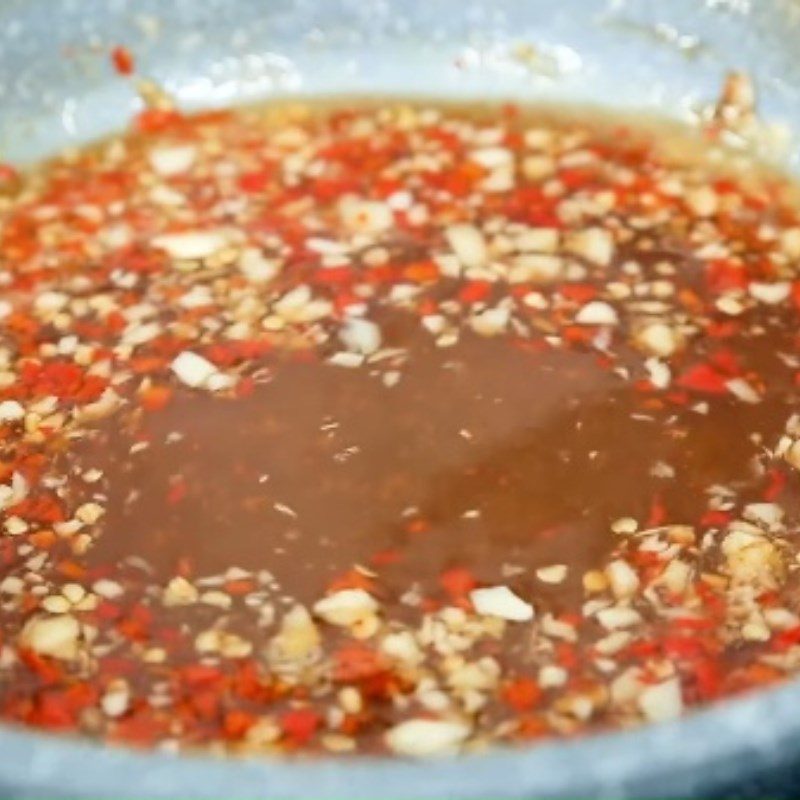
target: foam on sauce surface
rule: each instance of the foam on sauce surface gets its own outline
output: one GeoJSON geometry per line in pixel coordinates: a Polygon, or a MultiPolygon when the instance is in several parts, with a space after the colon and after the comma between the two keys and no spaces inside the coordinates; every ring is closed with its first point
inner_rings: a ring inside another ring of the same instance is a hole
{"type": "Polygon", "coordinates": [[[354,104],[344,107],[249,109],[186,118],[173,111],[146,111],[136,131],[8,181],[0,203],[0,255],[4,285],[0,387],[3,643],[0,712],[8,720],[124,742],[171,747],[211,746],[237,752],[386,752],[422,756],[672,718],[694,706],[779,680],[800,668],[800,598],[797,593],[799,306],[800,220],[791,183],[674,128],[540,110],[354,104]]]}

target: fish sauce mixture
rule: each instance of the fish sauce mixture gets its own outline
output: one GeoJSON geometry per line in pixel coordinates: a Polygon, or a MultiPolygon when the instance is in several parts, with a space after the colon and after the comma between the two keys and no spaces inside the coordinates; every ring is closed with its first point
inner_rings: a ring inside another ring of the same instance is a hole
{"type": "Polygon", "coordinates": [[[160,108],[142,112],[127,133],[22,175],[4,167],[0,212],[0,715],[7,722],[142,746],[261,754],[380,753],[434,755],[669,720],[711,701],[774,683],[800,671],[800,209],[791,182],[722,150],[713,127],[701,134],[532,108],[465,109],[397,103],[286,106],[186,115],[160,108]]]}

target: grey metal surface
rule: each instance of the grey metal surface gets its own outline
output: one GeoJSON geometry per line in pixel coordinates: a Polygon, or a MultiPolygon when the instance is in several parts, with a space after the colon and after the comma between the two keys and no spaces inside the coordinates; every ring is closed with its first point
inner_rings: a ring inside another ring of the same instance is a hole
{"type": "MultiPolygon", "coordinates": [[[[765,116],[800,132],[800,8],[798,0],[560,0],[205,0],[129,0],[0,0],[0,158],[27,162],[65,144],[81,142],[123,125],[137,104],[131,86],[108,69],[107,45],[123,42],[134,50],[143,72],[163,83],[186,106],[210,106],[280,94],[359,93],[567,100],[654,110],[679,116],[715,96],[727,68],[748,70],[757,80],[765,116]],[[542,56],[535,70],[513,55],[518,45],[533,45],[542,56]]],[[[741,779],[776,774],[800,754],[800,683],[700,712],[678,723],[476,757],[421,763],[380,760],[349,760],[284,763],[262,760],[230,761],[129,751],[0,727],[0,797],[5,798],[360,798],[602,798],[697,797],[741,779]]]]}

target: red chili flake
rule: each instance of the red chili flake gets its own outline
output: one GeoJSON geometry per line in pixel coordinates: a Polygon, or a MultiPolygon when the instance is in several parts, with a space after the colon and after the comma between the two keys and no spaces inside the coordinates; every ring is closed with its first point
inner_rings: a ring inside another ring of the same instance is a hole
{"type": "Polygon", "coordinates": [[[251,660],[238,662],[230,681],[231,690],[234,695],[255,703],[262,704],[271,702],[276,695],[276,688],[269,677],[262,675],[257,664],[251,660]]]}
{"type": "Polygon", "coordinates": [[[772,649],[780,652],[788,649],[800,643],[800,626],[796,626],[791,628],[781,631],[774,635],[771,643],[772,649]]]}
{"type": "Polygon", "coordinates": [[[142,111],[135,117],[135,124],[139,131],[143,133],[150,134],[163,132],[174,127],[183,120],[182,114],[174,110],[166,109],[149,108],[142,111]]]}
{"type": "Polygon", "coordinates": [[[453,597],[464,597],[477,586],[477,581],[472,571],[465,567],[460,567],[456,566],[447,569],[440,574],[439,582],[446,592],[453,597]]]}
{"type": "Polygon", "coordinates": [[[769,590],[758,595],[756,599],[763,608],[772,608],[778,606],[781,601],[781,597],[778,591],[774,590],[769,590]]]}
{"type": "Polygon", "coordinates": [[[221,699],[220,695],[216,689],[204,689],[194,689],[186,698],[186,702],[192,713],[202,720],[209,721],[215,720],[220,711],[221,699]]]}
{"type": "Polygon", "coordinates": [[[672,659],[680,659],[694,657],[704,652],[704,648],[701,642],[694,638],[689,636],[667,636],[662,639],[661,646],[665,655],[672,659]]]}
{"type": "Polygon", "coordinates": [[[419,301],[416,308],[416,311],[419,316],[424,316],[436,314],[439,310],[436,302],[432,297],[422,296],[419,301]]]}
{"type": "Polygon", "coordinates": [[[27,520],[47,524],[52,524],[66,520],[66,514],[62,502],[55,494],[44,493],[36,497],[29,497],[5,510],[10,515],[15,515],[27,520]]]}
{"type": "MultiPolygon", "coordinates": [[[[39,323],[33,319],[20,312],[12,312],[5,321],[5,328],[11,333],[20,338],[34,337],[38,332],[40,328],[39,323]]],[[[11,258],[16,257],[12,253],[11,258]]]]}
{"type": "Polygon", "coordinates": [[[74,561],[66,559],[60,562],[57,567],[57,570],[59,574],[72,580],[78,581],[82,581],[86,575],[87,571],[85,567],[74,561]]]}
{"type": "Polygon", "coordinates": [[[403,184],[400,179],[396,179],[385,177],[376,177],[373,187],[374,193],[376,198],[384,200],[396,192],[403,190],[403,184]]]}
{"type": "Polygon", "coordinates": [[[785,679],[785,673],[775,668],[762,663],[757,662],[749,664],[743,668],[732,672],[725,681],[725,690],[731,693],[736,693],[754,688],[765,687],[785,679]]]}
{"type": "Polygon", "coordinates": [[[722,617],[725,612],[725,601],[705,582],[702,580],[695,582],[695,590],[702,601],[707,613],[722,617]]]}
{"type": "Polygon", "coordinates": [[[257,721],[257,717],[253,714],[240,710],[227,711],[224,716],[222,726],[223,733],[226,738],[234,740],[243,738],[247,732],[257,721]]]}
{"type": "Polygon", "coordinates": [[[131,359],[129,365],[132,371],[137,374],[145,374],[158,372],[166,365],[167,361],[165,358],[154,356],[139,356],[131,359]]]}
{"type": "Polygon", "coordinates": [[[188,486],[183,475],[176,475],[170,481],[170,485],[167,493],[166,500],[169,505],[175,505],[181,502],[186,496],[188,492],[188,486]]]}
{"type": "Polygon", "coordinates": [[[340,267],[333,267],[317,270],[312,277],[312,283],[319,285],[338,285],[352,283],[356,276],[355,270],[349,266],[342,266],[340,267]]]}
{"type": "Polygon", "coordinates": [[[684,390],[672,391],[667,393],[666,397],[669,402],[679,406],[684,406],[688,404],[691,397],[688,392],[684,390]]]}
{"type": "Polygon", "coordinates": [[[127,716],[114,724],[110,737],[112,740],[142,746],[148,746],[153,744],[168,732],[168,720],[154,718],[150,710],[146,709],[127,716]]]}
{"type": "Polygon", "coordinates": [[[301,746],[309,742],[321,724],[321,717],[315,710],[307,708],[289,710],[280,716],[280,726],[285,736],[296,745],[301,746]]]}
{"type": "Polygon", "coordinates": [[[57,691],[41,691],[35,701],[35,705],[28,718],[28,723],[36,725],[53,730],[66,730],[74,728],[76,724],[75,712],[70,707],[63,692],[57,691]]]}
{"type": "Polygon", "coordinates": [[[229,581],[224,584],[224,589],[228,594],[236,596],[242,596],[254,591],[256,584],[252,579],[248,579],[241,579],[229,581]]]}
{"type": "Polygon", "coordinates": [[[362,716],[351,714],[346,714],[339,726],[339,731],[343,734],[350,736],[355,736],[363,726],[363,721],[362,716]]]}
{"type": "Polygon", "coordinates": [[[442,607],[443,603],[438,599],[430,597],[423,597],[420,603],[420,610],[425,613],[434,613],[442,607]]]}
{"type": "Polygon", "coordinates": [[[558,292],[564,298],[575,302],[582,305],[594,299],[598,293],[597,287],[591,284],[573,283],[568,283],[559,287],[558,292]]]}
{"type": "Polygon", "coordinates": [[[540,187],[536,186],[524,186],[508,194],[503,204],[505,214],[512,220],[539,227],[563,228],[563,223],[555,209],[555,203],[553,199],[544,196],[540,187]]]}
{"type": "Polygon", "coordinates": [[[726,384],[728,378],[709,365],[707,364],[698,364],[685,371],[677,380],[677,384],[684,388],[699,392],[711,394],[724,394],[728,392],[726,384]]]}
{"type": "Polygon", "coordinates": [[[390,265],[384,265],[380,266],[372,267],[364,274],[365,282],[375,284],[386,284],[395,282],[398,277],[397,267],[390,265]]]}
{"type": "Polygon", "coordinates": [[[363,695],[367,700],[380,701],[386,701],[401,690],[400,683],[387,669],[364,678],[360,683],[360,688],[363,695]]]}
{"type": "Polygon", "coordinates": [[[720,510],[711,509],[706,511],[700,519],[700,526],[708,528],[712,527],[717,528],[721,528],[728,524],[733,519],[733,513],[720,510]]]}
{"type": "Polygon", "coordinates": [[[579,326],[565,326],[561,331],[562,338],[567,342],[573,344],[591,344],[595,337],[595,332],[590,326],[579,326]]]}
{"type": "Polygon", "coordinates": [[[420,534],[429,532],[431,529],[431,525],[430,521],[423,517],[415,517],[407,522],[405,526],[406,531],[411,534],[420,534]]]}
{"type": "Polygon", "coordinates": [[[425,136],[432,141],[438,143],[444,150],[455,151],[461,149],[462,143],[460,137],[456,133],[445,128],[437,127],[430,127],[425,130],[425,136]]]}
{"type": "Polygon", "coordinates": [[[739,185],[735,181],[728,178],[720,178],[715,180],[714,180],[712,184],[717,194],[733,194],[741,191],[739,185]]]}
{"type": "Polygon", "coordinates": [[[678,299],[683,307],[692,314],[698,316],[702,314],[705,308],[703,301],[697,293],[691,289],[681,289],[678,293],[678,299]]]}
{"type": "Polygon", "coordinates": [[[349,290],[349,287],[339,286],[333,299],[334,306],[339,317],[340,317],[351,307],[359,304],[363,301],[354,293],[349,290]]]}
{"type": "Polygon", "coordinates": [[[575,191],[588,186],[593,183],[595,176],[591,170],[575,168],[573,169],[563,169],[558,174],[558,178],[564,185],[568,191],[575,191]]]}
{"type": "Polygon", "coordinates": [[[111,53],[111,58],[114,68],[120,75],[127,76],[131,75],[135,70],[135,61],[130,51],[124,46],[119,45],[112,48],[111,53]]]}
{"type": "Polygon", "coordinates": [[[378,567],[383,567],[402,562],[404,559],[404,555],[400,550],[389,548],[377,552],[372,555],[369,560],[372,565],[378,567]]]}
{"type": "Polygon", "coordinates": [[[490,295],[492,291],[492,285],[489,281],[474,280],[465,284],[459,291],[457,296],[459,301],[465,304],[472,304],[486,300],[490,295]]]}
{"type": "Polygon", "coordinates": [[[0,161],[0,184],[10,182],[14,180],[19,176],[15,168],[9,164],[0,161]]]}
{"type": "Polygon", "coordinates": [[[154,385],[139,393],[139,403],[144,410],[151,412],[156,412],[164,409],[169,403],[173,395],[173,390],[167,386],[154,385]]]}
{"type": "Polygon", "coordinates": [[[722,322],[714,321],[708,323],[705,328],[705,332],[710,338],[717,339],[726,339],[735,336],[741,329],[741,324],[735,320],[730,320],[722,322]]]}
{"type": "Polygon", "coordinates": [[[639,661],[658,655],[661,649],[660,645],[656,642],[649,640],[643,640],[632,643],[622,651],[626,657],[639,661]]]}
{"type": "Polygon", "coordinates": [[[54,661],[45,657],[41,656],[33,651],[26,648],[20,648],[18,651],[18,656],[21,662],[31,671],[36,674],[39,679],[43,684],[48,685],[55,684],[61,680],[63,673],[61,667],[54,661]]]}
{"type": "Polygon", "coordinates": [[[266,340],[242,340],[213,344],[203,350],[206,357],[216,365],[222,367],[227,367],[245,361],[254,361],[272,350],[272,344],[266,340]]]}
{"type": "Polygon", "coordinates": [[[771,467],[766,473],[767,485],[764,490],[763,495],[764,500],[768,502],[774,502],[780,497],[787,483],[788,479],[785,471],[775,467],[771,467]]]}
{"type": "MultiPolygon", "coordinates": [[[[165,263],[164,258],[160,252],[147,249],[141,246],[133,245],[109,253],[108,257],[113,265],[138,274],[149,274],[156,273],[163,268],[165,263]]],[[[110,316],[121,323],[122,328],[117,328],[118,332],[127,324],[124,317],[116,312],[112,312],[110,316]]],[[[175,112],[160,112],[160,118],[167,119],[181,119],[175,112]]]]}
{"type": "Polygon", "coordinates": [[[29,536],[30,543],[40,550],[49,550],[57,543],[58,539],[54,531],[48,529],[44,529],[34,533],[29,536]]]}
{"type": "Polygon", "coordinates": [[[136,674],[141,668],[140,663],[133,658],[129,658],[121,657],[117,658],[113,657],[107,657],[100,660],[100,670],[103,676],[109,678],[131,676],[136,674]]]}
{"type": "Polygon", "coordinates": [[[774,197],[770,197],[777,187],[773,187],[773,191],[769,191],[765,194],[757,195],[750,193],[744,195],[743,197],[746,207],[757,212],[763,212],[770,204],[770,203],[775,201],[774,197]]]}
{"type": "Polygon", "coordinates": [[[572,645],[562,642],[555,645],[555,656],[558,663],[563,667],[569,670],[574,670],[579,665],[579,658],[576,648],[572,645]]]}
{"type": "Polygon", "coordinates": [[[415,283],[430,283],[438,280],[440,276],[440,272],[438,267],[434,261],[424,261],[406,265],[403,269],[403,277],[408,280],[415,283]]]}
{"type": "Polygon", "coordinates": [[[270,184],[275,178],[277,171],[276,165],[271,165],[267,166],[263,166],[257,170],[250,171],[242,174],[238,180],[238,185],[241,190],[248,193],[262,193],[270,184]]]}
{"type": "Polygon", "coordinates": [[[742,369],[740,361],[738,357],[734,351],[728,348],[719,348],[712,353],[709,360],[714,367],[730,376],[738,375],[742,373],[742,369]]]}
{"type": "Polygon", "coordinates": [[[181,669],[179,675],[182,682],[194,688],[220,682],[224,677],[221,671],[215,667],[199,664],[191,664],[181,669]]]}
{"type": "MultiPolygon", "coordinates": [[[[32,453],[19,456],[13,468],[22,473],[30,483],[37,483],[39,479],[48,465],[48,459],[44,454],[38,453],[32,453]]],[[[8,476],[13,470],[9,469],[8,476]]],[[[2,469],[2,464],[0,464],[0,469],[2,469]]]]}
{"type": "Polygon", "coordinates": [[[87,375],[82,368],[72,362],[56,361],[41,363],[27,360],[22,366],[20,374],[20,381],[28,396],[36,397],[53,395],[62,400],[74,400],[86,402],[97,400],[108,386],[108,381],[95,375],[87,375]]]}
{"type": "Polygon", "coordinates": [[[310,184],[308,188],[313,197],[321,203],[333,202],[345,195],[351,193],[357,193],[359,186],[358,180],[351,178],[343,179],[321,178],[315,178],[310,184]]]}
{"type": "Polygon", "coordinates": [[[145,641],[149,636],[153,618],[152,611],[138,602],[129,611],[126,617],[117,624],[117,629],[124,637],[133,641],[145,641]]]}
{"type": "Polygon", "coordinates": [[[339,649],[334,655],[334,680],[342,682],[360,681],[386,671],[386,666],[380,654],[364,645],[356,644],[349,644],[339,649]]]}
{"type": "Polygon", "coordinates": [[[548,736],[552,733],[547,723],[542,718],[526,715],[518,720],[517,737],[523,741],[530,741],[548,736]]]}
{"type": "Polygon", "coordinates": [[[235,390],[236,397],[241,398],[251,396],[255,390],[255,382],[253,378],[249,376],[245,376],[238,381],[235,390]]]}
{"type": "Polygon", "coordinates": [[[523,676],[515,679],[505,685],[502,689],[502,699],[511,706],[518,712],[522,712],[529,711],[538,704],[542,696],[542,691],[536,681],[532,678],[523,676]]]}
{"type": "Polygon", "coordinates": [[[469,194],[477,182],[485,177],[487,171],[481,166],[471,161],[464,161],[449,172],[435,173],[425,173],[424,175],[434,187],[438,187],[457,198],[463,197],[469,194]]]}
{"type": "Polygon", "coordinates": [[[563,612],[563,613],[557,615],[557,620],[577,628],[581,623],[583,619],[582,615],[578,613],[563,612]]]}
{"type": "Polygon", "coordinates": [[[709,261],[706,268],[706,281],[711,291],[716,294],[722,294],[736,289],[745,290],[749,281],[747,271],[744,265],[728,260],[718,259],[709,261]]]}
{"type": "Polygon", "coordinates": [[[696,688],[701,699],[707,701],[718,697],[721,692],[722,686],[722,677],[721,666],[717,661],[710,659],[703,659],[695,661],[692,665],[690,674],[694,677],[696,688]]]}
{"type": "Polygon", "coordinates": [[[122,608],[118,605],[108,600],[102,599],[94,610],[93,615],[97,617],[98,620],[107,621],[114,621],[122,616],[122,608]]]}
{"type": "Polygon", "coordinates": [[[107,330],[111,333],[121,333],[127,325],[125,318],[119,311],[112,311],[105,319],[105,323],[107,330]]]}

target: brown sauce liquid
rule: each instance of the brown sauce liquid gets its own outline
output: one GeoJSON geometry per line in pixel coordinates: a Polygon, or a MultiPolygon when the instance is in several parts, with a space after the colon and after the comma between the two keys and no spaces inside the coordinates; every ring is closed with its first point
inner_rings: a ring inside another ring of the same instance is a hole
{"type": "MultiPolygon", "coordinates": [[[[632,516],[642,528],[681,524],[700,528],[715,487],[727,487],[739,505],[763,500],[771,449],[798,401],[793,368],[786,356],[796,350],[797,311],[788,304],[748,307],[745,325],[725,336],[724,346],[762,391],[758,402],[747,403],[726,391],[655,403],[671,390],[642,392],[646,357],[631,344],[636,313],[623,310],[607,348],[595,342],[551,348],[534,325],[532,335],[479,336],[464,325],[452,346],[439,346],[413,311],[396,308],[377,292],[364,301],[390,355],[352,370],[325,362],[340,346],[334,336],[305,357],[277,348],[260,358],[253,393],[238,398],[176,386],[171,402],[157,413],[143,413],[134,400],[55,458],[67,478],[65,496],[76,506],[93,491],[106,510],[90,546],[78,559],[89,582],[111,577],[125,586],[125,596],[115,601],[124,613],[144,602],[164,628],[181,633],[174,660],[190,662],[195,633],[218,622],[251,638],[259,655],[275,633],[274,619],[262,625],[240,604],[225,610],[194,604],[163,610],[159,593],[177,574],[212,582],[236,568],[259,576],[280,614],[297,602],[312,607],[341,576],[356,568],[373,581],[382,616],[389,624],[418,625],[424,597],[438,608],[450,601],[440,582],[444,570],[465,567],[481,585],[505,585],[533,603],[537,614],[579,616],[587,599],[583,576],[604,567],[621,542],[611,523],[632,516]],[[538,578],[537,569],[565,564],[566,579],[552,584],[538,578]],[[102,479],[89,491],[80,479],[87,469],[102,471],[102,479]]],[[[602,269],[575,258],[587,271],[580,283],[601,298],[611,282],[628,285],[635,300],[637,286],[663,280],[675,289],[666,302],[673,311],[683,290],[707,305],[689,323],[707,324],[714,298],[682,220],[653,232],[634,225],[602,269]],[[667,259],[676,269],[665,278],[658,265],[667,259]],[[626,268],[633,259],[641,266],[635,279],[626,268]]],[[[746,184],[773,180],[765,170],[746,177],[733,159],[711,169],[709,153],[677,128],[640,126],[634,136],[648,142],[657,129],[661,158],[718,178],[726,170],[746,184]]],[[[536,672],[540,659],[529,628],[511,626],[503,639],[480,644],[511,675],[536,672]]],[[[441,222],[419,231],[388,231],[382,241],[395,262],[416,261],[441,247],[441,222]]],[[[515,124],[557,129],[578,119],[597,141],[611,145],[619,119],[598,117],[586,128],[582,115],[528,109],[515,124]]],[[[695,363],[714,357],[719,341],[695,331],[669,361],[674,382],[695,363]]],[[[381,705],[361,739],[367,750],[380,749],[384,729],[407,716],[403,706],[381,705]]],[[[242,113],[274,115],[274,123],[325,118],[328,109],[322,104],[304,116],[292,108],[242,113]]],[[[283,292],[303,282],[317,268],[310,259],[275,280],[283,292]]],[[[780,499],[792,537],[800,495],[790,481],[780,499]]],[[[747,661],[750,646],[737,642],[718,657],[725,670],[747,661]]],[[[598,627],[591,621],[574,644],[589,665],[598,627]]],[[[718,568],[718,548],[692,554],[695,573],[718,568]]],[[[443,277],[428,293],[433,301],[452,299],[458,283],[443,277]]],[[[484,725],[503,716],[504,702],[492,694],[480,719],[484,725]]],[[[776,212],[764,208],[742,210],[745,221],[775,222],[776,212]]],[[[342,631],[322,628],[325,656],[341,643],[342,631]]],[[[551,301],[569,280],[534,288],[551,301]]],[[[162,296],[156,319],[171,320],[170,300],[162,296]]],[[[510,292],[501,280],[491,289],[487,304],[510,292]]],[[[748,257],[748,244],[732,232],[732,250],[748,257]]],[[[492,119],[495,110],[471,110],[468,120],[492,119]]],[[[615,709],[586,727],[614,722],[615,709]]],[[[623,667],[646,661],[626,653],[623,667]]],[[[203,741],[206,730],[199,722],[194,741],[203,741]]],[[[283,710],[298,698],[282,699],[275,706],[283,710]]],[[[148,141],[133,137],[133,151],[148,141]]],[[[794,602],[791,576],[785,594],[794,602]]],[[[131,684],[149,685],[137,674],[131,684]]]]}

